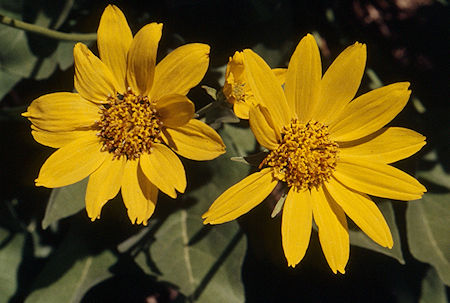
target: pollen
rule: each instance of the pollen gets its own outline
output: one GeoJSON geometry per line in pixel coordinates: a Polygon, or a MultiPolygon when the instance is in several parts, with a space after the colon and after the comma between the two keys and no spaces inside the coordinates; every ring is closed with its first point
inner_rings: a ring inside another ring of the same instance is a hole
{"type": "Polygon", "coordinates": [[[327,127],[319,122],[311,121],[305,124],[299,123],[296,119],[292,119],[291,123],[283,127],[281,134],[281,141],[277,149],[270,152],[260,165],[273,167],[273,177],[286,183],[289,187],[293,187],[298,191],[318,187],[330,178],[336,166],[338,155],[338,144],[330,139],[327,127]]]}
{"type": "Polygon", "coordinates": [[[232,85],[232,95],[235,99],[236,101],[240,102],[244,102],[245,100],[246,93],[245,90],[245,83],[237,82],[232,85]]]}
{"type": "Polygon", "coordinates": [[[155,105],[148,97],[134,94],[130,88],[126,93],[108,97],[108,103],[101,106],[101,118],[97,124],[100,130],[97,134],[103,144],[102,151],[107,151],[114,154],[115,158],[125,157],[130,160],[139,158],[142,153],[151,152],[152,144],[161,142],[161,137],[162,123],[158,115],[155,105]]]}

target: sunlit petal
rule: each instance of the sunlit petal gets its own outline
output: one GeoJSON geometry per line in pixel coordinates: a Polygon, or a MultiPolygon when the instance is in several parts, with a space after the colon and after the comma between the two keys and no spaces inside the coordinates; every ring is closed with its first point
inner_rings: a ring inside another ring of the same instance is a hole
{"type": "Polygon", "coordinates": [[[225,146],[221,138],[214,129],[202,122],[192,118],[186,125],[176,128],[167,128],[163,134],[163,138],[166,144],[170,146],[176,153],[186,158],[194,160],[210,160],[215,158],[224,153],[225,153],[225,146]]]}
{"type": "Polygon", "coordinates": [[[202,215],[205,224],[219,224],[233,220],[246,213],[258,205],[270,194],[279,181],[273,179],[271,169],[266,168],[247,177],[238,183],[231,187],[215,200],[208,211],[202,215]]]}
{"type": "Polygon", "coordinates": [[[132,34],[125,17],[121,10],[114,5],[108,5],[105,9],[101,18],[97,34],[97,44],[101,60],[109,67],[116,79],[121,93],[126,92],[125,79],[127,60],[127,53],[133,39],[132,34]]]}
{"type": "Polygon", "coordinates": [[[169,94],[177,94],[186,95],[190,89],[198,84],[203,78],[208,68],[210,47],[208,45],[199,43],[191,43],[179,47],[170,53],[160,62],[156,66],[153,88],[150,95],[153,99],[158,99],[169,94]]]}
{"type": "Polygon", "coordinates": [[[364,71],[366,62],[366,45],[357,42],[346,48],[334,61],[325,73],[320,83],[320,94],[317,105],[314,110],[312,118],[323,123],[328,124],[332,123],[338,116],[340,112],[344,109],[345,105],[353,99],[360,85],[364,71]]]}
{"type": "Polygon", "coordinates": [[[305,254],[309,244],[312,226],[312,204],[316,202],[311,199],[311,195],[309,191],[303,191],[299,192],[292,188],[290,189],[283,207],[282,222],[281,230],[282,236],[282,242],[283,250],[289,266],[295,267],[303,258],[305,254]]]}
{"type": "Polygon", "coordinates": [[[119,159],[114,159],[114,155],[108,152],[105,160],[101,166],[94,172],[90,175],[86,191],[86,210],[92,221],[96,219],[100,218],[101,209],[105,205],[107,201],[115,197],[119,191],[121,186],[123,174],[126,162],[126,158],[122,157],[119,159]]]}
{"type": "Polygon", "coordinates": [[[338,162],[336,169],[334,173],[335,178],[346,186],[355,190],[375,196],[406,201],[420,199],[423,194],[427,189],[414,178],[398,169],[386,164],[378,162],[361,160],[354,158],[346,158],[338,162]]]}
{"type": "Polygon", "coordinates": [[[255,97],[255,101],[267,107],[272,115],[274,122],[277,126],[279,128],[290,122],[293,113],[289,108],[282,88],[274,74],[270,68],[264,60],[250,49],[243,50],[246,78],[255,97]]]}
{"type": "Polygon", "coordinates": [[[253,133],[260,144],[270,150],[276,149],[281,138],[280,131],[275,125],[268,109],[262,105],[258,104],[257,106],[250,108],[249,122],[253,133]]]}
{"type": "Polygon", "coordinates": [[[300,42],[291,58],[286,76],[285,92],[287,100],[291,109],[297,116],[300,122],[304,123],[310,121],[314,112],[314,107],[317,106],[320,89],[320,84],[322,73],[320,54],[317,44],[313,36],[308,33],[300,42]]]}
{"type": "Polygon", "coordinates": [[[364,232],[375,242],[384,247],[392,248],[393,244],[392,236],[388,225],[382,214],[376,205],[367,195],[356,192],[342,185],[334,179],[330,179],[325,185],[326,189],[337,203],[341,206],[344,211],[361,229],[364,232]]]}
{"type": "Polygon", "coordinates": [[[86,131],[85,130],[77,131],[52,132],[39,129],[32,125],[32,131],[31,133],[33,137],[38,143],[51,147],[55,148],[59,148],[72,142],[78,139],[84,135],[86,131]]]}
{"type": "Polygon", "coordinates": [[[90,101],[97,103],[107,103],[110,96],[114,96],[121,89],[110,69],[86,47],[88,46],[81,43],[77,43],[74,48],[73,52],[74,56],[75,75],[74,84],[75,88],[82,97],[90,101]]]}
{"type": "Polygon", "coordinates": [[[405,128],[395,127],[388,127],[390,128],[385,128],[373,134],[357,140],[340,144],[340,158],[344,159],[348,157],[355,157],[362,160],[370,161],[374,161],[386,163],[392,163],[406,158],[414,154],[422,148],[426,144],[424,136],[414,131],[405,128]]]}
{"type": "Polygon", "coordinates": [[[99,119],[99,107],[93,103],[82,98],[79,94],[64,92],[58,92],[44,95],[34,100],[27,109],[27,112],[21,114],[26,117],[38,128],[47,131],[70,131],[82,128],[87,128],[93,126],[95,122],[99,119]]]}
{"type": "Polygon", "coordinates": [[[173,198],[177,196],[175,189],[182,193],[183,193],[186,187],[186,177],[184,168],[179,158],[167,147],[161,144],[154,144],[150,153],[145,153],[141,155],[139,163],[142,170],[151,183],[158,187],[163,192],[173,198]]]}
{"type": "Polygon", "coordinates": [[[133,224],[140,224],[147,225],[148,220],[153,213],[156,205],[158,194],[158,188],[150,182],[139,167],[137,159],[131,161],[127,161],[122,181],[121,194],[122,192],[123,201],[127,209],[129,218],[133,224]]]}
{"type": "Polygon", "coordinates": [[[162,24],[154,23],[150,23],[139,30],[132,42],[128,53],[126,77],[127,84],[135,93],[148,96],[152,88],[155,71],[156,58],[158,46],[162,33],[162,24]]]}
{"type": "Polygon", "coordinates": [[[60,187],[78,182],[86,177],[96,170],[103,162],[107,156],[107,152],[100,152],[101,145],[95,131],[86,131],[85,135],[59,149],[50,156],[43,165],[36,180],[36,185],[51,188],[60,187]]]}
{"type": "Polygon", "coordinates": [[[311,190],[312,206],[314,220],[318,227],[319,238],[324,255],[330,267],[334,273],[340,272],[345,274],[345,269],[349,256],[349,251],[350,247],[347,223],[344,211],[342,209],[332,198],[328,193],[324,192],[323,188],[320,187],[318,190],[314,189],[311,190]]]}
{"type": "Polygon", "coordinates": [[[346,141],[355,140],[371,134],[384,126],[392,120],[405,106],[409,98],[411,91],[408,90],[409,83],[404,82],[390,85],[371,91],[357,98],[353,101],[346,105],[342,113],[330,127],[330,133],[336,141],[346,141]]]}

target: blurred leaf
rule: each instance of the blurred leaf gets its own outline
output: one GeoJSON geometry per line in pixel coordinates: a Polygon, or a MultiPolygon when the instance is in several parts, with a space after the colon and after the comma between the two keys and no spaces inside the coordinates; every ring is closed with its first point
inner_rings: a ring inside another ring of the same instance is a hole
{"type": "Polygon", "coordinates": [[[449,205],[450,197],[450,193],[440,194],[430,193],[426,193],[421,200],[409,202],[406,214],[407,226],[407,234],[410,250],[413,256],[419,260],[430,264],[434,267],[445,284],[450,285],[450,224],[450,210],[449,205]]]}
{"type": "Polygon", "coordinates": [[[391,257],[397,260],[402,264],[406,264],[405,263],[402,252],[401,245],[401,241],[398,228],[395,220],[395,216],[391,201],[384,200],[376,204],[380,210],[383,214],[390,228],[392,235],[394,243],[392,250],[379,245],[373,241],[363,232],[360,229],[356,230],[349,230],[350,240],[351,244],[360,247],[375,251],[391,257]]]}
{"type": "MultiPolygon", "coordinates": [[[[69,42],[65,41],[59,43],[56,51],[57,61],[59,66],[61,70],[65,70],[71,66],[73,65],[74,61],[73,54],[73,50],[75,43],[76,42],[69,42]]],[[[90,43],[87,44],[90,45],[90,43]]]]}
{"type": "Polygon", "coordinates": [[[422,290],[420,299],[419,303],[448,303],[445,286],[440,279],[434,268],[431,267],[427,272],[425,277],[422,282],[422,290]]]}
{"type": "Polygon", "coordinates": [[[21,76],[11,74],[7,72],[0,70],[0,101],[4,96],[9,93],[9,91],[13,88],[15,84],[21,80],[21,76]]]}
{"type": "Polygon", "coordinates": [[[450,190],[450,174],[447,174],[444,170],[442,165],[438,162],[436,162],[433,167],[429,170],[418,171],[416,174],[419,177],[427,180],[428,181],[444,187],[445,187],[450,190]]]}
{"type": "Polygon", "coordinates": [[[0,302],[8,302],[9,298],[16,292],[18,284],[18,271],[22,258],[22,252],[25,239],[24,235],[19,233],[13,234],[4,229],[0,229],[0,269],[1,267],[0,276],[0,302]]]}
{"type": "MultiPolygon", "coordinates": [[[[197,178],[203,176],[204,185],[189,192],[183,197],[186,202],[194,200],[193,205],[187,209],[178,210],[169,216],[155,234],[156,241],[150,245],[150,256],[156,264],[161,275],[159,279],[177,285],[184,294],[202,302],[244,302],[244,292],[241,280],[241,268],[245,252],[246,243],[236,221],[216,226],[203,226],[201,216],[215,199],[226,189],[247,175],[249,166],[230,161],[231,156],[242,155],[247,153],[254,148],[255,140],[250,130],[225,125],[221,135],[227,147],[227,153],[212,161],[197,164],[211,169],[215,172],[210,177],[204,174],[196,173],[197,178]]],[[[135,261],[148,272],[145,253],[141,253],[135,261]]]]}
{"type": "Polygon", "coordinates": [[[74,184],[59,188],[55,188],[51,193],[42,224],[42,228],[45,229],[50,225],[55,222],[63,218],[68,217],[77,213],[85,207],[85,195],[88,179],[88,178],[74,184]]]}
{"type": "Polygon", "coordinates": [[[2,41],[2,46],[0,49],[0,69],[14,75],[29,78],[33,78],[38,80],[47,78],[52,74],[56,67],[56,61],[54,57],[39,57],[32,52],[29,46],[28,40],[24,31],[5,26],[0,26],[0,41],[2,41]]]}
{"type": "MultiPolygon", "coordinates": [[[[8,73],[17,77],[31,78],[39,80],[48,78],[54,72],[58,65],[64,70],[73,64],[73,59],[72,50],[75,42],[60,41],[28,33],[22,30],[3,25],[0,25],[0,41],[2,41],[2,46],[0,49],[0,69],[8,73]]],[[[67,14],[60,16],[63,2],[44,1],[18,1],[22,5],[11,5],[9,1],[0,1],[0,12],[7,16],[45,27],[52,27],[57,19],[60,24],[67,18],[67,14]]]]}
{"type": "Polygon", "coordinates": [[[56,252],[51,258],[37,278],[33,287],[34,291],[26,298],[26,303],[51,303],[80,302],[83,297],[91,287],[109,278],[113,274],[108,270],[117,260],[111,251],[104,251],[96,255],[91,254],[87,242],[87,236],[79,231],[80,222],[76,222],[77,226],[73,226],[71,231],[67,234],[63,242],[56,252]]]}

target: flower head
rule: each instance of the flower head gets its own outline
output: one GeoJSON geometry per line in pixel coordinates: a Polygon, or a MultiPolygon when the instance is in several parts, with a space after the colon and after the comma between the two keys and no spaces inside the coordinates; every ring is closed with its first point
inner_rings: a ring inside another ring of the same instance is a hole
{"type": "Polygon", "coordinates": [[[320,56],[316,42],[311,35],[306,35],[299,43],[289,63],[284,91],[263,59],[250,50],[244,50],[243,59],[247,78],[257,104],[249,109],[249,120],[252,131],[260,144],[270,151],[260,166],[261,170],[247,177],[223,193],[203,216],[205,223],[216,224],[232,220],[249,211],[264,200],[280,181],[285,183],[289,190],[283,207],[282,222],[282,245],[289,266],[295,266],[302,260],[308,246],[313,218],[318,228],[319,238],[326,259],[333,272],[344,273],[349,254],[349,239],[346,214],[373,240],[381,246],[392,248],[393,244],[392,236],[384,217],[368,195],[401,200],[419,199],[426,190],[416,179],[388,164],[405,158],[417,152],[425,143],[425,137],[411,130],[397,127],[383,127],[403,109],[409,98],[409,83],[395,83],[372,91],[353,99],[359,87],[366,63],[366,46],[357,42],[343,51],[322,76],[320,56]]]}
{"type": "MultiPolygon", "coordinates": [[[[236,116],[242,119],[248,119],[250,106],[255,105],[255,101],[254,96],[246,78],[245,67],[243,59],[243,52],[235,52],[235,54],[230,58],[226,68],[225,79],[223,90],[223,92],[228,102],[233,105],[233,109],[236,116]]],[[[282,68],[277,68],[273,70],[281,86],[285,80],[286,69],[282,68]]]]}
{"type": "Polygon", "coordinates": [[[103,13],[98,30],[99,59],[82,42],[74,46],[75,72],[75,87],[78,93],[54,93],[45,95],[33,101],[24,114],[32,123],[32,135],[39,143],[59,149],[44,162],[35,185],[53,188],[71,184],[89,176],[86,194],[86,210],[92,221],[100,217],[101,209],[106,202],[116,196],[120,189],[130,219],[133,223],[146,224],[155,209],[159,189],[174,199],[177,195],[176,191],[183,193],[186,187],[186,178],[184,168],[176,153],[187,158],[197,160],[210,160],[225,152],[225,147],[219,135],[207,125],[194,119],[194,105],[186,96],[189,90],[201,81],[209,65],[209,46],[204,44],[188,44],[176,49],[156,65],[156,53],[162,30],[162,24],[152,23],[145,26],[133,37],[124,15],[116,6],[109,5],[103,13]]]}

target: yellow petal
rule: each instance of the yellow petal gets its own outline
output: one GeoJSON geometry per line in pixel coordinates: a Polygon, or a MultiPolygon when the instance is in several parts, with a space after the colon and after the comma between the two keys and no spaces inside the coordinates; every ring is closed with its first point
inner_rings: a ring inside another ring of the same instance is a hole
{"type": "Polygon", "coordinates": [[[391,121],[405,106],[409,98],[411,91],[408,90],[409,84],[407,81],[402,83],[397,83],[373,90],[357,98],[348,104],[336,122],[330,125],[329,131],[335,141],[347,141],[359,139],[372,133],[378,130],[391,121]]]}
{"type": "Polygon", "coordinates": [[[132,160],[127,162],[124,171],[121,190],[124,204],[125,204],[130,220],[133,224],[142,224],[147,225],[147,222],[153,213],[156,205],[158,194],[158,188],[150,182],[139,167],[137,160],[132,160]]]}
{"type": "Polygon", "coordinates": [[[185,95],[171,94],[172,95],[167,95],[158,100],[156,104],[156,109],[164,126],[173,128],[182,126],[189,122],[193,118],[195,113],[195,109],[194,105],[185,95]]]}
{"type": "Polygon", "coordinates": [[[76,90],[83,98],[96,103],[107,103],[108,96],[115,95],[120,89],[120,87],[116,81],[116,79],[113,75],[108,67],[87,48],[87,46],[81,43],[77,43],[74,48],[74,58],[75,72],[74,85],[76,90]]]}
{"type": "Polygon", "coordinates": [[[249,119],[249,115],[250,107],[251,107],[250,102],[245,102],[237,101],[239,102],[235,102],[233,106],[233,110],[236,116],[240,118],[241,119],[249,119]]]}
{"type": "Polygon", "coordinates": [[[119,86],[118,89],[122,93],[126,91],[125,80],[127,61],[127,56],[128,50],[132,42],[133,38],[132,34],[125,17],[121,10],[114,5],[108,5],[105,9],[102,15],[97,33],[97,42],[100,58],[112,72],[116,79],[119,86]]]}
{"type": "Polygon", "coordinates": [[[78,129],[91,127],[100,117],[99,111],[99,107],[93,103],[84,99],[78,94],[63,92],[58,93],[53,93],[44,95],[34,100],[25,113],[21,114],[26,117],[38,128],[47,131],[70,131],[78,129]]]}
{"type": "Polygon", "coordinates": [[[208,68],[210,47],[206,44],[192,43],[179,47],[167,55],[156,67],[154,84],[151,94],[152,99],[158,99],[168,94],[177,94],[186,95],[190,89],[198,84],[203,78],[208,68]]]}
{"type": "Polygon", "coordinates": [[[215,200],[214,202],[206,213],[202,215],[205,224],[218,224],[227,222],[235,219],[251,210],[263,201],[272,191],[279,182],[272,177],[271,168],[266,168],[247,177],[231,187],[215,200]]]}
{"type": "Polygon", "coordinates": [[[274,68],[272,70],[276,78],[277,78],[280,85],[284,85],[286,81],[286,77],[287,69],[285,68],[274,68]]]}
{"type": "MultiPolygon", "coordinates": [[[[236,51],[232,58],[231,56],[228,63],[226,67],[225,76],[225,80],[223,88],[223,92],[228,102],[235,105],[235,102],[239,102],[244,103],[246,88],[246,80],[245,76],[244,69],[243,53],[236,51]]],[[[248,118],[248,111],[247,113],[247,120],[248,118]]]]}
{"type": "Polygon", "coordinates": [[[140,167],[147,178],[157,187],[163,192],[173,198],[177,196],[175,189],[182,193],[185,191],[186,185],[186,177],[184,168],[179,158],[167,147],[161,144],[154,144],[150,153],[145,153],[141,155],[139,163],[140,167]]]}
{"type": "Polygon", "coordinates": [[[139,30],[139,31],[134,38],[130,46],[127,63],[126,79],[128,86],[131,87],[134,92],[146,96],[148,96],[151,90],[153,83],[155,71],[156,58],[158,46],[162,33],[162,24],[154,23],[150,23],[139,30]]]}
{"type": "Polygon", "coordinates": [[[216,131],[204,123],[195,119],[191,119],[186,125],[176,128],[166,128],[163,133],[163,138],[166,144],[170,147],[177,153],[182,156],[189,159],[201,161],[214,159],[225,152],[225,146],[221,138],[216,131]]]}
{"type": "Polygon", "coordinates": [[[355,190],[375,196],[406,201],[420,199],[423,194],[427,189],[414,178],[400,170],[386,164],[372,161],[361,160],[353,158],[347,158],[338,162],[334,175],[337,180],[346,186],[355,190]]]}
{"type": "Polygon", "coordinates": [[[349,256],[349,237],[346,217],[344,212],[340,206],[330,197],[328,193],[324,192],[323,188],[319,188],[318,190],[314,189],[311,190],[312,207],[314,219],[318,227],[319,238],[324,255],[330,267],[334,273],[340,272],[345,274],[345,269],[349,256]]]}
{"type": "Polygon", "coordinates": [[[304,123],[309,121],[312,118],[314,106],[316,106],[318,102],[318,98],[320,90],[320,83],[322,75],[322,71],[320,53],[316,42],[313,36],[309,34],[300,41],[300,42],[291,58],[286,76],[285,92],[288,103],[293,112],[296,113],[300,121],[304,123]]]}
{"type": "Polygon", "coordinates": [[[341,206],[344,211],[353,221],[357,225],[375,242],[384,247],[392,248],[393,244],[392,236],[389,228],[382,214],[376,205],[367,195],[356,192],[342,185],[333,178],[325,184],[326,189],[337,203],[341,206]]]}
{"type": "Polygon", "coordinates": [[[355,44],[345,49],[335,60],[325,73],[320,83],[320,94],[317,106],[314,110],[313,118],[317,121],[327,124],[333,122],[344,108],[346,104],[352,100],[356,93],[360,85],[362,77],[364,72],[366,60],[366,45],[356,42],[355,44]]]}
{"type": "Polygon", "coordinates": [[[90,175],[86,191],[85,201],[86,203],[86,212],[93,222],[96,219],[100,218],[101,209],[105,205],[107,201],[115,197],[119,191],[121,186],[124,170],[126,163],[126,157],[122,157],[119,159],[114,159],[114,155],[111,153],[106,153],[107,155],[102,165],[94,172],[90,175]]]}
{"type": "Polygon", "coordinates": [[[255,97],[255,101],[267,107],[275,123],[279,129],[283,126],[289,123],[292,117],[292,112],[289,108],[282,88],[274,74],[270,68],[264,60],[250,49],[243,50],[244,56],[245,72],[248,83],[255,97]]]}
{"type": "Polygon", "coordinates": [[[253,133],[260,144],[270,150],[274,150],[278,147],[278,143],[281,139],[280,131],[275,125],[271,116],[267,108],[259,104],[256,106],[250,108],[249,122],[253,133]]]}
{"type": "Polygon", "coordinates": [[[405,128],[395,127],[387,127],[389,128],[384,128],[377,132],[363,138],[354,141],[346,142],[340,145],[340,158],[344,159],[348,157],[355,157],[362,160],[370,161],[374,161],[386,163],[392,163],[406,158],[414,154],[422,148],[426,144],[424,136],[414,131],[405,128]]]}
{"type": "Polygon", "coordinates": [[[96,170],[103,162],[107,155],[107,152],[100,152],[101,146],[100,141],[96,135],[96,131],[86,131],[86,134],[75,141],[62,147],[52,154],[45,162],[41,168],[39,175],[35,182],[37,186],[44,186],[50,188],[60,187],[75,183],[86,177],[96,170]]]}
{"type": "Polygon", "coordinates": [[[79,131],[74,131],[54,132],[50,132],[37,128],[32,125],[32,135],[35,140],[39,143],[47,146],[55,148],[59,148],[72,142],[76,140],[84,135],[86,131],[85,130],[79,131]]]}
{"type": "Polygon", "coordinates": [[[283,207],[281,232],[282,234],[282,242],[283,250],[289,266],[295,267],[303,258],[308,247],[312,228],[312,204],[316,202],[311,200],[311,195],[309,191],[298,192],[292,187],[289,192],[283,207]]]}

